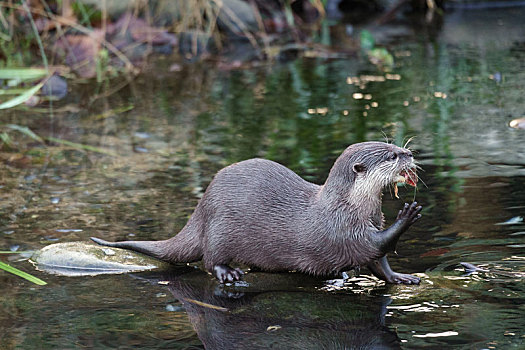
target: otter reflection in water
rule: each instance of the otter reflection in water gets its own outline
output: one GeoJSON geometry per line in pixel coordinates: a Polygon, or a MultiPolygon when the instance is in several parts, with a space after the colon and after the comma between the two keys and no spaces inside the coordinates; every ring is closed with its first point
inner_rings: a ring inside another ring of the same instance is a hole
{"type": "Polygon", "coordinates": [[[250,273],[244,277],[249,283],[242,287],[220,285],[201,271],[194,270],[179,276],[161,276],[160,279],[169,281],[168,287],[173,296],[182,303],[199,338],[208,350],[263,349],[398,349],[400,342],[396,334],[385,326],[386,305],[390,302],[389,298],[358,294],[338,294],[316,290],[316,286],[322,286],[322,280],[299,274],[286,274],[250,273]]]}

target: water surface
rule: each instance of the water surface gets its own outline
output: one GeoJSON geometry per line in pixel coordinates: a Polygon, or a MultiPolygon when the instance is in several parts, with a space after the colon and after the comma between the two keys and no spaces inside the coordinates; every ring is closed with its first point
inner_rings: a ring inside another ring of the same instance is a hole
{"type": "Polygon", "coordinates": [[[396,67],[388,75],[361,58],[331,60],[307,58],[232,71],[219,70],[204,63],[184,65],[180,72],[169,72],[170,61],[159,57],[144,74],[114,92],[111,86],[73,85],[67,99],[54,104],[52,109],[13,111],[0,115],[0,122],[29,126],[35,133],[101,148],[110,155],[57,144],[46,147],[13,133],[14,145],[0,151],[0,249],[36,250],[54,242],[85,241],[92,235],[111,240],[168,238],[182,228],[215,172],[230,163],[253,157],[264,157],[285,164],[307,180],[322,184],[334,160],[348,144],[388,138],[401,145],[413,136],[410,144],[424,170],[417,191],[400,188],[400,200],[385,192],[383,210],[389,224],[402,204],[415,198],[424,206],[423,218],[404,235],[390,261],[395,270],[422,276],[421,286],[389,286],[369,276],[365,269],[359,278],[330,282],[298,274],[249,273],[245,283],[222,287],[198,268],[179,268],[167,274],[136,274],[70,278],[40,273],[17,255],[2,255],[2,259],[49,282],[41,288],[1,271],[0,338],[1,347],[26,349],[89,348],[261,349],[378,348],[523,348],[525,340],[524,295],[525,227],[518,217],[525,216],[525,133],[507,126],[525,112],[525,26],[519,21],[525,14],[520,8],[485,11],[458,11],[448,14],[438,30],[424,39],[417,30],[388,46],[396,59],[396,67]],[[458,262],[469,262],[490,270],[467,275],[458,262]]]}

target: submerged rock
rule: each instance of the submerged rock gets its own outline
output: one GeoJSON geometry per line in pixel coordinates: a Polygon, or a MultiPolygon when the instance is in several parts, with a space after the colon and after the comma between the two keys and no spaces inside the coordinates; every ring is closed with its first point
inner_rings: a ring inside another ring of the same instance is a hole
{"type": "Polygon", "coordinates": [[[156,269],[167,269],[170,265],[159,260],[131,251],[118,248],[109,248],[85,242],[69,242],[49,245],[34,253],[30,260],[39,270],[54,274],[68,276],[79,276],[105,274],[115,274],[144,271],[156,269]]]}
{"type": "Polygon", "coordinates": [[[67,95],[68,87],[66,80],[59,76],[53,75],[46,81],[42,87],[41,92],[44,95],[52,97],[59,100],[63,98],[67,95]]]}
{"type": "Polygon", "coordinates": [[[525,129],[525,118],[518,118],[520,119],[515,119],[510,122],[509,125],[511,127],[517,129],[525,129]]]}

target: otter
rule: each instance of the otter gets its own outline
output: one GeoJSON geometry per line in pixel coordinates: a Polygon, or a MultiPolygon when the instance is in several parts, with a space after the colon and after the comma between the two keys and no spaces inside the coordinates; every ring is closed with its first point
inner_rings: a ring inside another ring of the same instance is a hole
{"type": "Polygon", "coordinates": [[[389,283],[419,284],[420,279],[415,276],[394,272],[387,261],[387,253],[394,252],[400,235],[422,216],[417,202],[405,203],[391,227],[384,228],[384,216],[381,210],[382,190],[392,184],[403,182],[413,186],[417,183],[416,167],[411,150],[382,142],[364,142],[351,145],[338,157],[330,171],[324,185],[317,185],[306,181],[291,170],[273,161],[256,158],[235,163],[220,170],[213,179],[184,228],[172,238],[160,241],[133,241],[109,242],[94,237],[90,239],[101,245],[128,249],[146,254],[170,263],[193,262],[203,260],[205,268],[222,283],[240,280],[244,271],[228,266],[232,261],[265,271],[296,271],[310,274],[327,276],[365,266],[377,277],[389,283]]]}

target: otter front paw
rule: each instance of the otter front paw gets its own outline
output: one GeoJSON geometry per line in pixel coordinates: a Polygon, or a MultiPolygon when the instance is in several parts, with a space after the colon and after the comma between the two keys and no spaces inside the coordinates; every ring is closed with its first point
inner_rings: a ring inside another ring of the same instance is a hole
{"type": "Polygon", "coordinates": [[[418,207],[417,202],[413,202],[410,206],[407,202],[404,206],[399,212],[396,219],[399,220],[404,220],[406,221],[408,225],[410,225],[417,221],[421,216],[420,211],[421,213],[422,207],[423,206],[419,206],[418,207]]]}
{"type": "Polygon", "coordinates": [[[393,272],[393,273],[388,276],[386,281],[389,283],[396,284],[409,284],[407,285],[414,284],[420,284],[420,278],[409,274],[405,274],[393,272]]]}
{"type": "Polygon", "coordinates": [[[215,265],[213,268],[213,275],[218,279],[220,283],[232,282],[236,281],[241,280],[241,277],[244,273],[241,269],[237,268],[232,268],[227,265],[215,265]]]}

